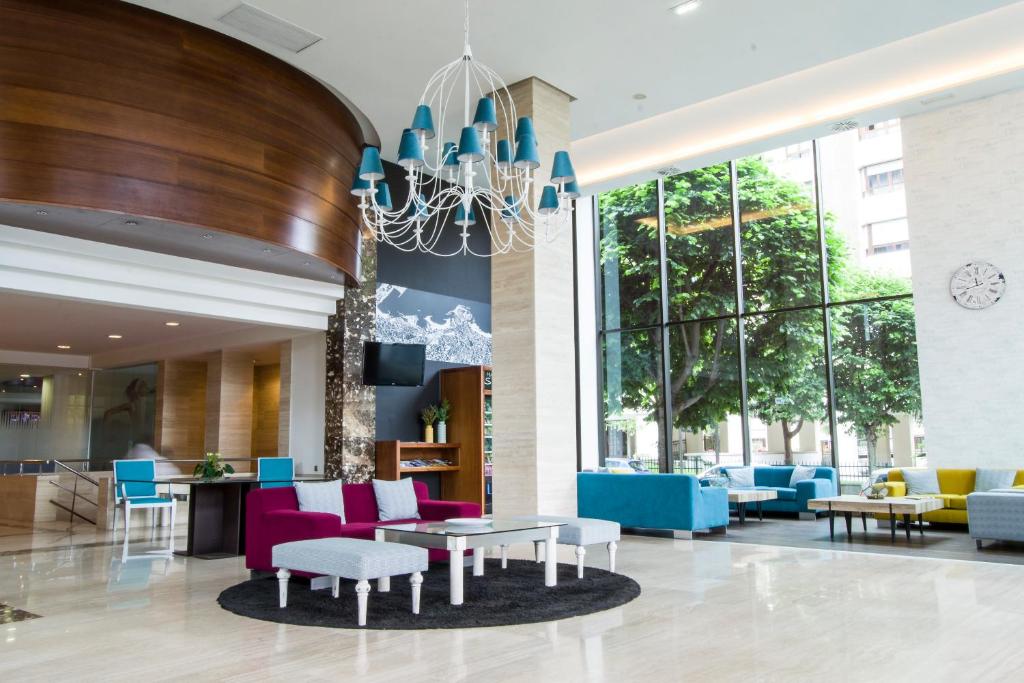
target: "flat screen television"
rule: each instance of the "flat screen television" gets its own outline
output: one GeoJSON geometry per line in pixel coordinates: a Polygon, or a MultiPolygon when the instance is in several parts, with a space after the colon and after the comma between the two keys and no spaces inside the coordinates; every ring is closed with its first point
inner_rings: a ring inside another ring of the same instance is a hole
{"type": "Polygon", "coordinates": [[[424,377],[425,353],[425,345],[396,343],[365,342],[363,358],[363,384],[373,386],[422,386],[424,377]]]}

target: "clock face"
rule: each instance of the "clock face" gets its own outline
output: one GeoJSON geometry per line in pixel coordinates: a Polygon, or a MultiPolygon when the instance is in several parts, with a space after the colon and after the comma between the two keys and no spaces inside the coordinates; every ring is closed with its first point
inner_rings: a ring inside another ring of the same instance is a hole
{"type": "Polygon", "coordinates": [[[979,262],[965,264],[955,272],[950,281],[950,291],[955,301],[961,306],[971,309],[981,309],[992,305],[1000,300],[1006,290],[1006,282],[1003,273],[991,263],[979,262]]]}

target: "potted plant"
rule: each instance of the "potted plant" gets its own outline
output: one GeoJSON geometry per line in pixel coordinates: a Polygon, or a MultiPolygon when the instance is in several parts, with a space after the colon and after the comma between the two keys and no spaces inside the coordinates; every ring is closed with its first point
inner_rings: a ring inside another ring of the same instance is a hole
{"type": "Polygon", "coordinates": [[[214,480],[222,478],[226,474],[233,474],[235,471],[231,465],[223,461],[221,454],[217,452],[207,452],[204,461],[196,465],[193,472],[193,476],[208,480],[214,480]]]}
{"type": "Polygon", "coordinates": [[[437,443],[447,443],[446,423],[450,414],[451,405],[447,399],[443,399],[436,410],[437,424],[437,443]]]}
{"type": "Polygon", "coordinates": [[[420,416],[424,424],[424,442],[429,443],[434,443],[434,438],[433,425],[437,418],[437,407],[432,404],[429,404],[421,410],[420,416]]]}

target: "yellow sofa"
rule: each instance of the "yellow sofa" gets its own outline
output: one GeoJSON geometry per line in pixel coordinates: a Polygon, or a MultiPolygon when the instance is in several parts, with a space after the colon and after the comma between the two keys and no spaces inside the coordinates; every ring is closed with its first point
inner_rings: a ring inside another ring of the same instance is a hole
{"type": "MultiPolygon", "coordinates": [[[[967,495],[975,491],[975,469],[936,469],[940,493],[934,497],[944,500],[944,508],[924,514],[924,521],[941,523],[968,524],[967,495]]],[[[906,486],[901,469],[894,469],[889,472],[888,479],[889,496],[906,496],[906,486]]],[[[1018,470],[1013,483],[1014,488],[1024,487],[1024,470],[1018,470]]],[[[890,515],[876,515],[876,518],[885,519],[890,515]]]]}

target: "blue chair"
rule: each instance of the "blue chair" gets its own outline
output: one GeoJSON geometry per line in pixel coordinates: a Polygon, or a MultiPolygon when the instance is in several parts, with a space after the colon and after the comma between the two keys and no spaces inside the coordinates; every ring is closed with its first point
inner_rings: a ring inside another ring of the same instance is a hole
{"type": "MultiPolygon", "coordinates": [[[[129,560],[128,555],[131,513],[133,509],[168,509],[170,514],[169,539],[167,550],[158,552],[161,554],[173,555],[174,544],[175,502],[168,483],[168,497],[158,496],[155,480],[156,463],[153,459],[113,460],[114,488],[114,516],[112,528],[116,529],[118,506],[124,507],[124,524],[125,528],[122,561],[129,560]]],[[[156,518],[154,513],[153,523],[155,528],[156,518]]]]}
{"type": "Polygon", "coordinates": [[[289,457],[260,457],[258,461],[258,469],[257,480],[261,482],[260,488],[293,487],[294,473],[294,459],[289,457]]]}

